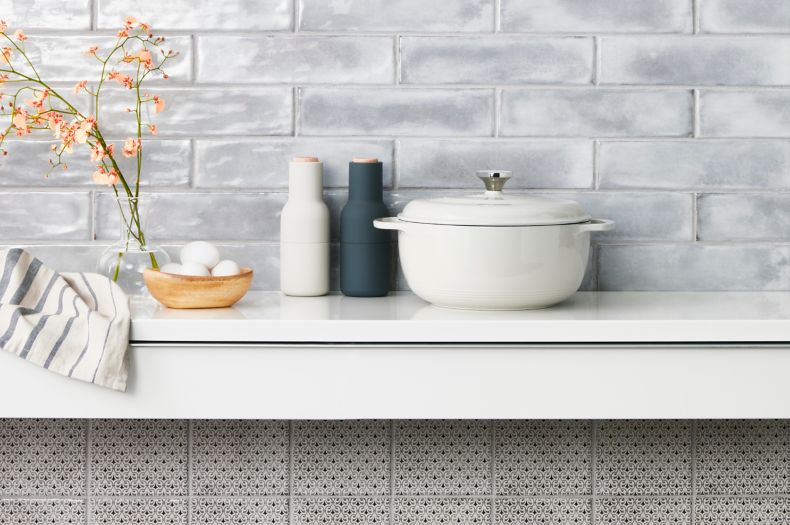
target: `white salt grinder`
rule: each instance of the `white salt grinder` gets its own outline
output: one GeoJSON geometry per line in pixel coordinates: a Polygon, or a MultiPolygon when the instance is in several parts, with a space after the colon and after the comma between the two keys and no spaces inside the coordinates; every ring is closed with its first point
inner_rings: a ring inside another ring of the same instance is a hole
{"type": "Polygon", "coordinates": [[[289,164],[289,196],[281,215],[281,243],[280,247],[281,281],[281,289],[284,294],[291,296],[319,296],[327,294],[329,290],[330,266],[330,239],[329,210],[323,199],[323,165],[317,157],[294,157],[289,164]]]}

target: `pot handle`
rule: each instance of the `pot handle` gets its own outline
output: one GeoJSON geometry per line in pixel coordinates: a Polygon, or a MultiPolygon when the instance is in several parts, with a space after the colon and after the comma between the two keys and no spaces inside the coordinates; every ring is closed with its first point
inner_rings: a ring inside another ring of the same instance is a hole
{"type": "Polygon", "coordinates": [[[406,231],[406,226],[402,221],[396,217],[386,217],[384,218],[375,219],[373,222],[374,227],[378,229],[385,230],[393,230],[406,231]]]}
{"type": "Polygon", "coordinates": [[[588,222],[579,224],[579,232],[588,232],[609,231],[614,229],[616,225],[614,221],[602,219],[593,219],[588,222]]]}

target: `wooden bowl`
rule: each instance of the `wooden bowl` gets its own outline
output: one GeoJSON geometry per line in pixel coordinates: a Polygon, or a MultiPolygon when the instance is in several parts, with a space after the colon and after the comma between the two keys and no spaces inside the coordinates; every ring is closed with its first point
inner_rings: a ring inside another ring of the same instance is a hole
{"type": "Polygon", "coordinates": [[[253,269],[245,267],[241,269],[241,273],[237,275],[220,277],[187,276],[160,272],[159,270],[149,268],[144,270],[144,281],[149,291],[155,299],[167,307],[177,309],[220,308],[231,306],[243,297],[250,288],[253,276],[253,269]]]}

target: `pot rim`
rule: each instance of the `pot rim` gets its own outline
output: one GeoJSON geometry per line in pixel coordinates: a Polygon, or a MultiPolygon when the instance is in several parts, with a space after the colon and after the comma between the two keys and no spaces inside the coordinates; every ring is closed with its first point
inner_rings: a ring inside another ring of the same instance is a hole
{"type": "Polygon", "coordinates": [[[504,223],[498,224],[484,224],[468,222],[434,221],[416,219],[405,216],[399,212],[397,219],[404,222],[418,224],[435,225],[465,227],[529,227],[554,226],[584,224],[593,220],[589,215],[580,220],[570,221],[565,220],[516,223],[508,224],[504,223]]]}

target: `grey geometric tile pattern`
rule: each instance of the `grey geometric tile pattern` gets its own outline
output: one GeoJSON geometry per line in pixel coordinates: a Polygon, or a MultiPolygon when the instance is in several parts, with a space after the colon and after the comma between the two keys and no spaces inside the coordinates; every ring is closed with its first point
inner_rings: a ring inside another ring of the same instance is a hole
{"type": "Polygon", "coordinates": [[[0,495],[33,496],[59,495],[66,496],[83,496],[85,481],[85,421],[74,420],[1,419],[0,424],[0,495]]]}
{"type": "Polygon", "coordinates": [[[760,525],[765,524],[786,525],[790,524],[790,498],[786,497],[781,498],[775,497],[761,498],[725,497],[703,497],[697,499],[695,507],[695,523],[707,525],[760,525]]]}
{"type": "Polygon", "coordinates": [[[389,500],[384,498],[312,498],[308,499],[294,498],[292,502],[294,507],[292,525],[310,525],[315,524],[338,525],[382,525],[388,523],[390,514],[389,500]]]}
{"type": "Polygon", "coordinates": [[[487,499],[419,498],[396,498],[394,503],[393,516],[393,523],[397,525],[436,525],[450,523],[461,525],[481,525],[490,523],[491,502],[487,499]]]}
{"type": "Polygon", "coordinates": [[[256,525],[325,524],[450,525],[790,525],[790,498],[788,491],[790,421],[333,421],[278,421],[0,420],[0,525],[256,525]]]}
{"type": "Polygon", "coordinates": [[[597,500],[594,519],[596,524],[605,525],[689,525],[691,521],[691,509],[690,498],[632,498],[628,499],[616,498],[597,500]]]}
{"type": "Polygon", "coordinates": [[[587,525],[592,523],[592,507],[590,499],[578,498],[569,499],[547,498],[513,499],[509,498],[496,500],[495,505],[495,524],[500,525],[515,525],[519,524],[532,525],[587,525]]]}
{"type": "Polygon", "coordinates": [[[390,424],[384,421],[301,421],[293,423],[293,493],[301,495],[384,495],[390,493],[390,424]]]}
{"type": "Polygon", "coordinates": [[[131,420],[98,420],[92,422],[90,447],[91,493],[95,495],[166,496],[187,496],[187,421],[131,420]]]}
{"type": "Polygon", "coordinates": [[[698,494],[712,495],[723,494],[790,494],[790,421],[748,421],[703,421],[698,424],[696,448],[696,488],[698,494]]]}
{"type": "Polygon", "coordinates": [[[288,490],[288,423],[273,421],[240,421],[208,420],[194,422],[192,433],[192,472],[193,494],[198,495],[225,496],[240,495],[245,496],[286,494],[288,490]]]}
{"type": "Polygon", "coordinates": [[[199,498],[192,501],[192,523],[203,525],[218,525],[223,524],[246,525],[287,525],[289,518],[288,502],[287,498],[241,499],[224,498],[220,499],[205,499],[199,498]]]}
{"type": "Polygon", "coordinates": [[[395,488],[396,494],[475,495],[489,494],[491,490],[491,423],[478,421],[399,421],[395,423],[394,464],[395,488]]]}
{"type": "Polygon", "coordinates": [[[596,477],[597,494],[642,496],[653,495],[676,495],[691,494],[691,423],[686,421],[604,421],[597,424],[595,437],[596,477]]]}
{"type": "Polygon", "coordinates": [[[81,500],[53,499],[0,499],[0,525],[83,525],[85,521],[85,503],[81,500]]]}
{"type": "Polygon", "coordinates": [[[164,499],[127,499],[123,500],[101,499],[96,499],[90,501],[89,525],[186,525],[188,516],[187,501],[183,499],[168,500],[164,499]]]}
{"type": "Polygon", "coordinates": [[[508,421],[496,423],[495,435],[496,443],[495,475],[496,493],[500,495],[524,495],[591,494],[591,423],[580,421],[508,421]]]}

